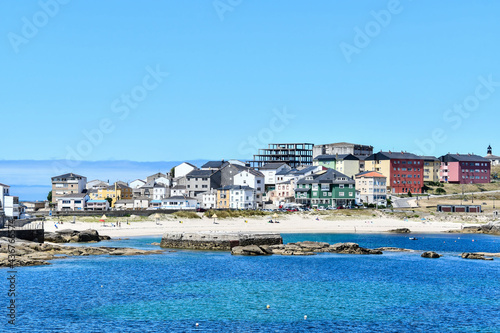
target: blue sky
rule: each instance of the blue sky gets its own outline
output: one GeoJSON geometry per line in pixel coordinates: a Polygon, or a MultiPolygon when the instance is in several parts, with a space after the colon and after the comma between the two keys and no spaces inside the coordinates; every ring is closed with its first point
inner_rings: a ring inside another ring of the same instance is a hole
{"type": "Polygon", "coordinates": [[[373,145],[376,150],[404,150],[440,156],[448,152],[473,152],[484,156],[488,143],[500,154],[500,143],[497,132],[500,101],[500,46],[498,42],[500,2],[490,1],[317,1],[265,0],[149,1],[67,1],[5,1],[0,3],[1,124],[4,143],[0,150],[0,160],[44,160],[59,159],[157,161],[234,158],[246,159],[256,152],[255,143],[263,147],[269,142],[310,142],[318,144],[345,141],[373,145]],[[470,111],[459,113],[452,110],[454,105],[468,102],[470,111]],[[133,94],[137,98],[128,105],[122,97],[133,94]],[[481,97],[475,97],[478,84],[481,97]]]}

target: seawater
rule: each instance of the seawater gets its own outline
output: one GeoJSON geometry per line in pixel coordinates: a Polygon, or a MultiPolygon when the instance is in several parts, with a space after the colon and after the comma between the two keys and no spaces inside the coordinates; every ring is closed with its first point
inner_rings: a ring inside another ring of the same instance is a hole
{"type": "MultiPolygon", "coordinates": [[[[333,243],[351,241],[370,248],[389,246],[436,251],[444,256],[438,259],[422,259],[419,253],[385,253],[381,255],[357,255],[323,254],[303,257],[283,256],[249,257],[233,256],[225,252],[187,251],[166,252],[159,255],[122,257],[112,256],[90,256],[54,260],[50,266],[18,268],[16,331],[25,332],[500,332],[500,258],[490,261],[460,259],[461,252],[500,252],[500,237],[484,235],[431,234],[411,235],[419,240],[413,241],[406,235],[370,234],[283,234],[285,242],[309,240],[333,243]]],[[[159,242],[161,237],[143,237],[126,240],[102,242],[94,246],[118,246],[154,249],[152,242],[159,242]]],[[[2,325],[4,332],[12,328],[5,316],[2,325]]],[[[6,307],[7,298],[4,291],[2,298],[6,307]]]]}

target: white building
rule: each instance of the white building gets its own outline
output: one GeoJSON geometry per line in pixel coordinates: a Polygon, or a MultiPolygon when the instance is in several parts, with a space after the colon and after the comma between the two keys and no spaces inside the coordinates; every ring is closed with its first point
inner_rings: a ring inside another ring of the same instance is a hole
{"type": "Polygon", "coordinates": [[[89,196],[85,193],[76,193],[72,194],[67,194],[57,198],[57,211],[81,211],[85,210],[86,206],[86,202],[89,200],[89,196]]]}
{"type": "Polygon", "coordinates": [[[190,172],[198,169],[197,167],[187,162],[184,162],[174,168],[174,174],[175,178],[177,178],[182,177],[186,175],[190,172]]]}
{"type": "Polygon", "coordinates": [[[131,182],[130,181],[129,187],[133,188],[131,189],[136,189],[141,187],[147,183],[145,181],[140,179],[137,179],[135,180],[131,182]]]}
{"type": "Polygon", "coordinates": [[[169,195],[169,188],[162,184],[158,183],[154,185],[152,189],[152,199],[155,200],[161,200],[168,197],[169,195]]]}
{"type": "Polygon", "coordinates": [[[114,206],[115,210],[130,210],[134,209],[134,200],[132,199],[122,199],[116,201],[114,206]]]}
{"type": "Polygon", "coordinates": [[[387,198],[386,181],[386,177],[379,173],[374,171],[366,171],[355,176],[356,185],[355,186],[356,190],[360,192],[359,197],[361,203],[385,205],[387,204],[386,200],[387,198]]]}
{"type": "Polygon", "coordinates": [[[197,207],[197,199],[181,196],[174,196],[172,197],[166,198],[162,200],[162,204],[161,209],[182,210],[195,210],[197,207]]]}
{"type": "Polygon", "coordinates": [[[134,203],[133,205],[134,209],[145,209],[149,208],[149,204],[151,200],[150,198],[143,196],[142,196],[133,199],[134,203]]]}
{"type": "Polygon", "coordinates": [[[4,200],[5,196],[9,196],[10,186],[5,184],[0,183],[0,210],[4,210],[3,209],[5,205],[4,200]]]}
{"type": "Polygon", "coordinates": [[[201,204],[201,208],[208,209],[215,209],[217,206],[217,192],[215,189],[211,189],[211,190],[206,192],[201,195],[202,197],[201,204]]]}
{"type": "Polygon", "coordinates": [[[87,190],[94,189],[100,189],[105,188],[109,186],[109,183],[107,182],[96,179],[97,180],[94,180],[87,182],[85,186],[87,190]]]}
{"type": "Polygon", "coordinates": [[[269,186],[274,187],[276,183],[276,173],[281,171],[290,170],[291,170],[291,167],[284,163],[276,162],[274,163],[269,163],[259,168],[259,171],[264,175],[265,179],[265,185],[269,187],[269,186]]]}
{"type": "Polygon", "coordinates": [[[230,208],[235,209],[257,209],[257,204],[255,190],[249,186],[245,186],[233,185],[234,186],[227,186],[230,187],[230,208]]]}
{"type": "Polygon", "coordinates": [[[262,207],[262,198],[265,191],[265,177],[262,172],[251,169],[245,170],[240,172],[234,176],[234,185],[247,186],[255,190],[255,200],[258,207],[262,207]]]}
{"type": "Polygon", "coordinates": [[[87,201],[86,206],[86,210],[91,211],[105,211],[109,210],[109,201],[107,200],[101,200],[91,199],[87,201]]]}

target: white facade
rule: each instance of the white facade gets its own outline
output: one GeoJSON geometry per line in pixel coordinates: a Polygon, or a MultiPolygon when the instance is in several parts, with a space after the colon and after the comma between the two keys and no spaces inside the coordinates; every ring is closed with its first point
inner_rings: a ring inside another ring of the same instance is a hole
{"type": "Polygon", "coordinates": [[[386,205],[387,194],[386,185],[386,177],[379,173],[375,172],[365,172],[365,174],[360,174],[355,177],[356,184],[355,186],[356,190],[360,192],[360,201],[363,203],[372,204],[377,203],[382,205],[386,205]]]}
{"type": "Polygon", "coordinates": [[[100,211],[104,211],[109,210],[109,201],[107,200],[88,200],[85,209],[91,211],[99,210],[100,211]]]}
{"type": "Polygon", "coordinates": [[[241,172],[234,176],[234,185],[247,186],[251,187],[255,192],[255,200],[259,208],[262,204],[263,194],[265,191],[265,178],[264,174],[258,171],[252,170],[246,170],[241,172]]]}
{"type": "Polygon", "coordinates": [[[134,200],[132,199],[123,199],[115,202],[114,208],[117,210],[124,210],[133,209],[134,207],[134,200]]]}
{"type": "Polygon", "coordinates": [[[147,209],[149,206],[150,199],[145,197],[141,197],[143,198],[136,198],[134,199],[133,208],[136,209],[147,209]]]}
{"type": "Polygon", "coordinates": [[[235,209],[257,209],[257,203],[255,199],[255,194],[253,189],[247,186],[239,188],[232,188],[230,191],[230,208],[235,209]]]}
{"type": "Polygon", "coordinates": [[[170,181],[170,180],[164,177],[158,177],[160,178],[156,178],[155,181],[157,184],[161,184],[165,186],[169,187],[171,182],[170,181]]]}
{"type": "Polygon", "coordinates": [[[80,211],[85,210],[86,206],[86,202],[89,200],[89,196],[81,193],[75,194],[70,194],[57,198],[57,211],[80,211]]]}
{"type": "Polygon", "coordinates": [[[14,218],[18,219],[22,213],[21,210],[19,203],[19,198],[16,196],[4,196],[4,213],[6,217],[14,218]]]}
{"type": "Polygon", "coordinates": [[[168,197],[168,188],[164,186],[159,185],[155,185],[153,188],[153,192],[152,199],[155,200],[161,200],[168,197]]]}
{"type": "Polygon", "coordinates": [[[4,200],[5,196],[9,196],[10,187],[11,186],[0,183],[0,210],[2,210],[3,209],[5,205],[4,200]]]}
{"type": "Polygon", "coordinates": [[[175,179],[176,178],[182,177],[186,175],[190,172],[197,169],[196,167],[186,162],[184,162],[174,168],[175,179]]]}
{"type": "Polygon", "coordinates": [[[140,179],[137,179],[135,180],[131,182],[130,181],[129,187],[133,188],[131,189],[136,189],[141,187],[147,183],[145,181],[140,179]]]}
{"type": "Polygon", "coordinates": [[[208,209],[214,209],[218,206],[216,206],[217,202],[217,191],[213,189],[211,191],[203,193],[202,195],[201,208],[208,209]]]}
{"type": "Polygon", "coordinates": [[[265,169],[265,168],[258,170],[264,175],[265,179],[265,185],[275,185],[276,183],[276,173],[281,171],[284,170],[291,170],[290,166],[286,165],[287,164],[282,164],[282,165],[274,169],[265,169]]]}
{"type": "Polygon", "coordinates": [[[92,189],[98,189],[105,188],[109,186],[109,183],[96,179],[97,180],[93,180],[86,183],[86,188],[87,190],[92,189]]]}
{"type": "Polygon", "coordinates": [[[179,185],[171,189],[171,195],[172,197],[179,196],[184,196],[188,193],[187,192],[186,186],[182,185],[179,185]]]}
{"type": "Polygon", "coordinates": [[[163,209],[182,210],[193,210],[197,208],[197,201],[196,199],[179,196],[175,196],[177,197],[173,197],[167,198],[162,200],[162,204],[161,208],[163,209]]]}

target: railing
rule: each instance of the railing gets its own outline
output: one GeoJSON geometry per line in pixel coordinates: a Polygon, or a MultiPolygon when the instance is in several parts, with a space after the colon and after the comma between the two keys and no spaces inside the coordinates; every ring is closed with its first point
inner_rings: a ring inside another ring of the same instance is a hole
{"type": "Polygon", "coordinates": [[[22,225],[19,225],[19,223],[14,223],[17,221],[6,221],[5,223],[5,227],[8,228],[12,228],[16,230],[43,230],[44,228],[44,221],[32,222],[27,223],[22,225]]]}

